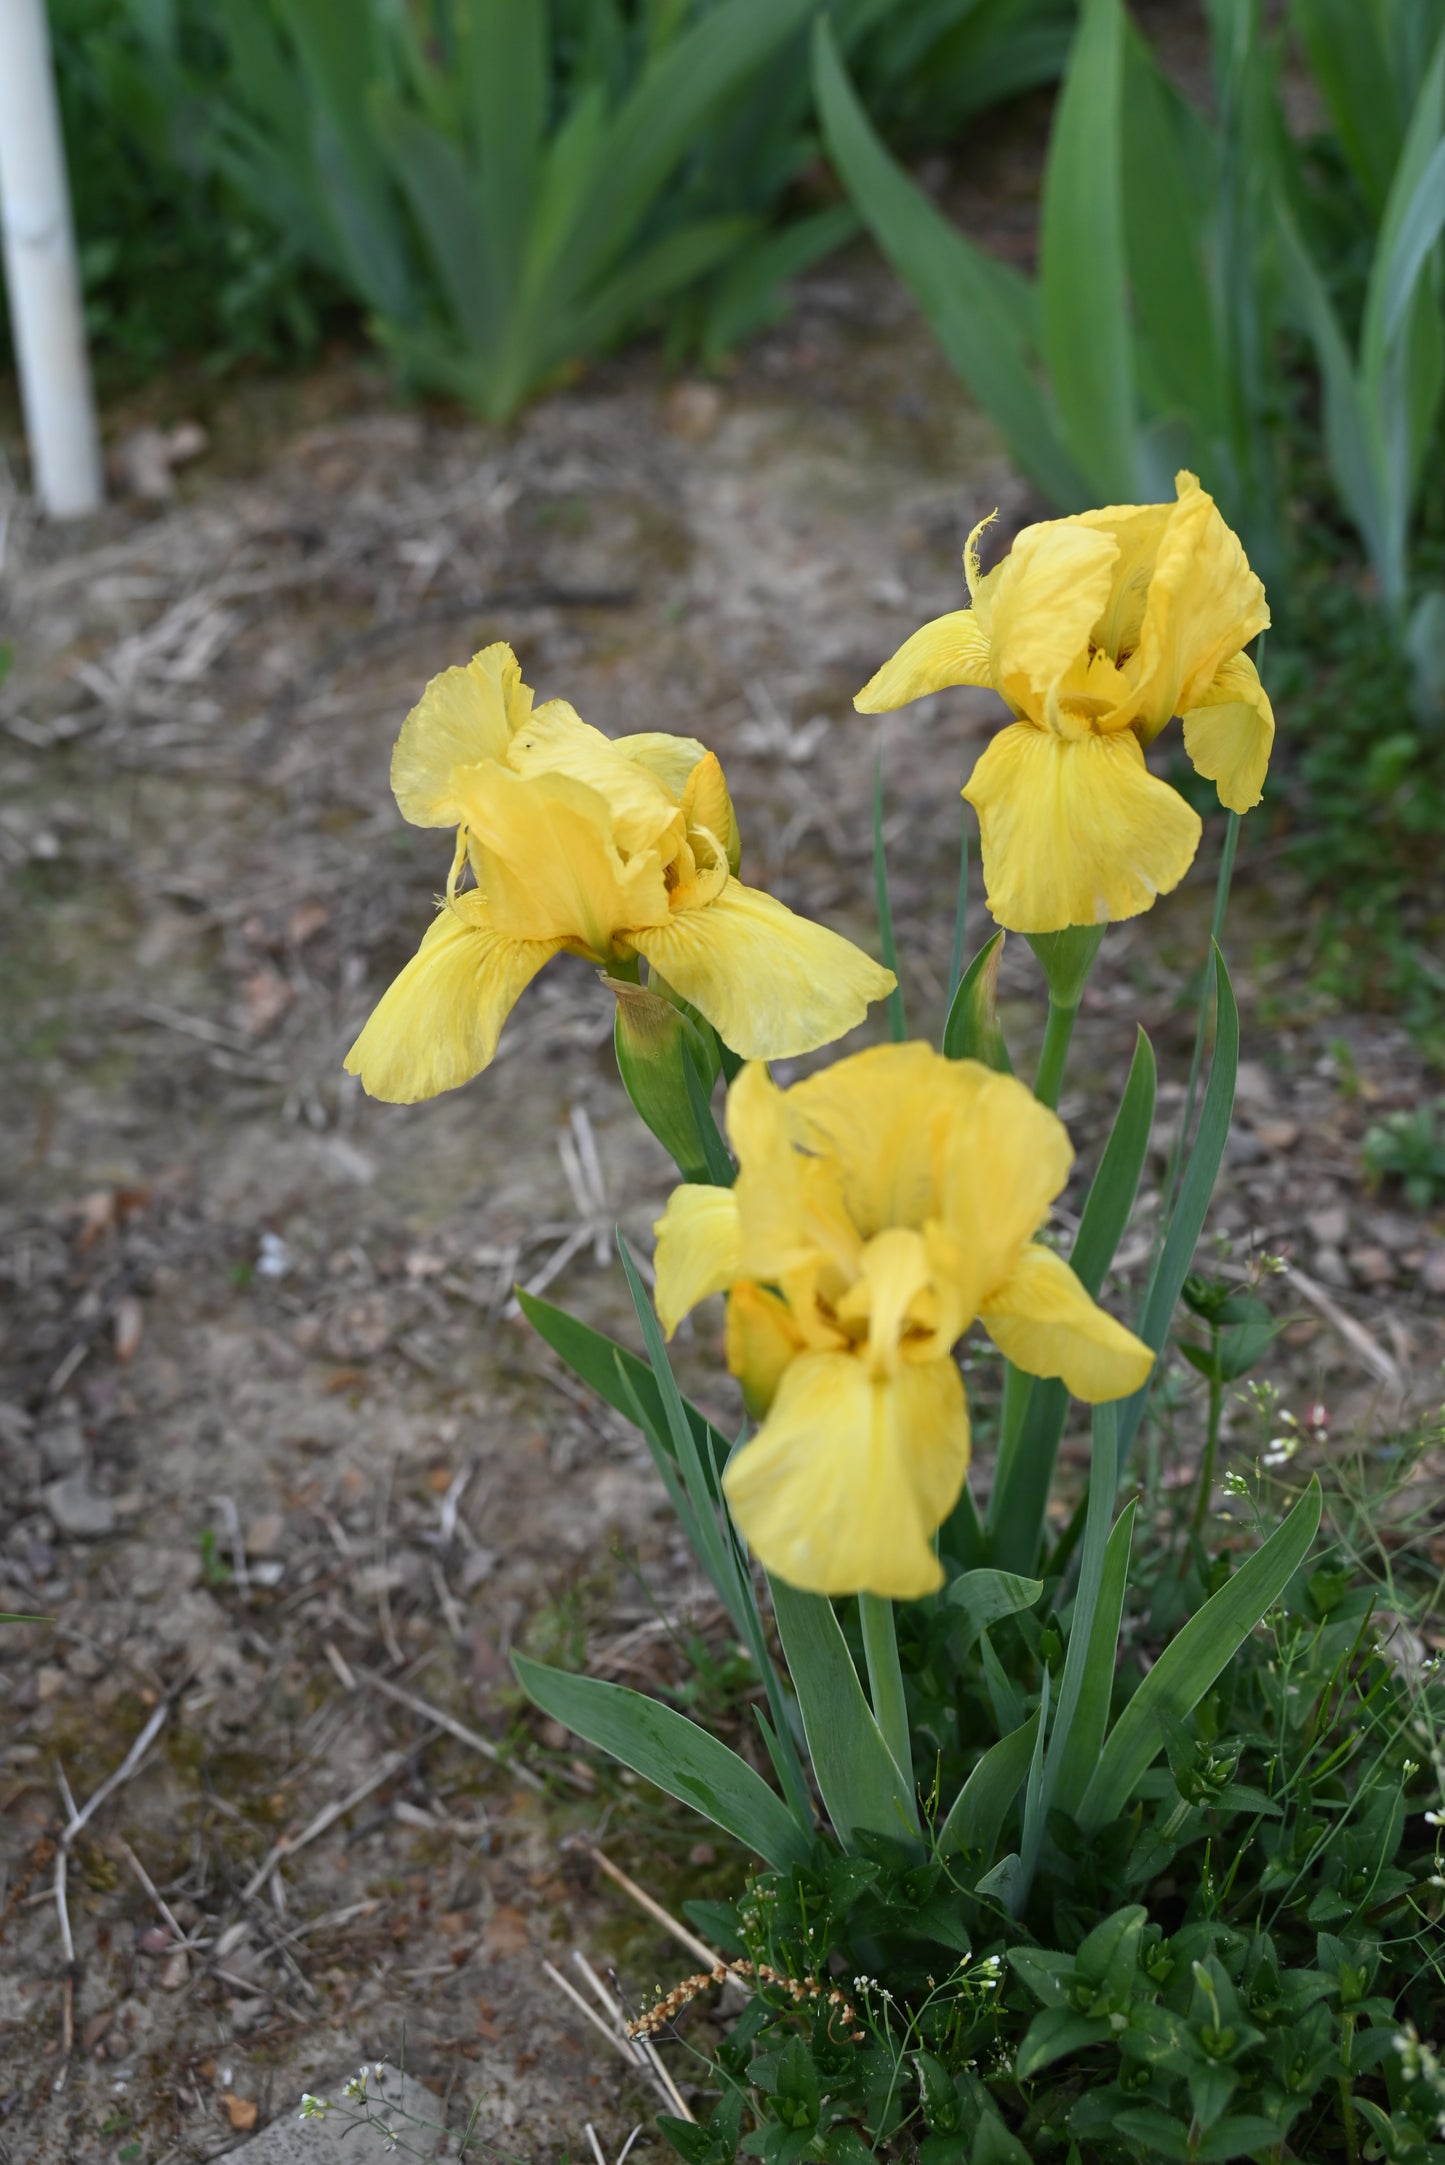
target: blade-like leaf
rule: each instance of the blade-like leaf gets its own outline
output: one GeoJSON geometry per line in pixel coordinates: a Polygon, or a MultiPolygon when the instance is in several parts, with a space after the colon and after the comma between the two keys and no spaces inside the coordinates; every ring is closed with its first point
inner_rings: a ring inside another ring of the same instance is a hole
{"type": "Polygon", "coordinates": [[[862,1688],[853,1661],[830,1600],[770,1579],[774,1611],[787,1664],[797,1697],[813,1772],[831,1824],[845,1848],[856,1848],[859,1833],[874,1833],[896,1841],[918,1839],[916,1802],[900,1777],[862,1688]]]}
{"type": "MultiPolygon", "coordinates": [[[[1131,28],[1127,41],[1126,68],[1128,124],[1123,133],[1123,186],[1130,281],[1137,305],[1137,357],[1154,405],[1163,412],[1186,416],[1205,445],[1221,440],[1227,431],[1223,400],[1227,383],[1204,258],[1208,202],[1187,162],[1179,95],[1166,80],[1146,42],[1131,28]]],[[[1200,460],[1208,486],[1218,486],[1207,461],[1200,460]]]]}
{"type": "Polygon", "coordinates": [[[1101,1827],[1127,1811],[1138,1779],[1165,1745],[1167,1721],[1185,1722],[1266,1612],[1279,1598],[1310,1550],[1321,1516],[1321,1490],[1315,1478],[1276,1532],[1186,1624],[1165,1648],[1109,1734],[1078,1809],[1078,1821],[1086,1830],[1101,1827]]]}
{"type": "Polygon", "coordinates": [[[511,1662],[522,1688],[543,1711],[595,1746],[604,1750],[747,1845],[775,1870],[807,1862],[812,1842],[782,1801],[739,1755],[683,1715],[638,1692],[597,1679],[569,1674],[514,1653],[511,1662]]]}
{"type": "Polygon", "coordinates": [[[1282,196],[1276,211],[1283,268],[1296,312],[1313,345],[1323,385],[1325,446],[1334,483],[1383,581],[1390,550],[1383,478],[1350,352],[1323,280],[1282,196]]]}
{"type": "Polygon", "coordinates": [[[1040,219],[1040,341],[1073,462],[1086,474],[1095,495],[1110,501],[1133,501],[1141,494],[1123,197],[1125,18],[1118,0],[1085,0],[1051,132],[1040,219]]]}
{"type": "MultiPolygon", "coordinates": [[[[516,1296],[523,1313],[544,1340],[588,1386],[624,1417],[635,1421],[635,1406],[619,1384],[619,1367],[646,1416],[648,1426],[671,1452],[667,1420],[657,1382],[649,1365],[611,1339],[545,1300],[519,1288],[516,1296]]],[[[685,1398],[683,1403],[715,1501],[721,1496],[717,1478],[731,1451],[730,1440],[685,1398]]]]}
{"type": "Polygon", "coordinates": [[[498,293],[515,295],[520,281],[525,246],[540,181],[543,147],[551,88],[552,36],[546,0],[519,6],[515,0],[472,0],[459,11],[460,71],[470,112],[472,140],[481,166],[480,209],[491,236],[498,293]]]}
{"type": "Polygon", "coordinates": [[[873,858],[876,906],[881,954],[884,966],[894,974],[896,981],[886,1000],[892,1040],[902,1042],[908,1035],[906,1014],[892,914],[883,828],[882,748],[875,755],[873,802],[873,858]]]}
{"type": "Polygon", "coordinates": [[[935,1852],[941,1859],[960,1850],[981,1852],[986,1861],[994,1855],[1003,1821],[1024,1783],[1033,1756],[1040,1718],[1037,1708],[1023,1724],[991,1746],[975,1766],[935,1836],[935,1852]]]}
{"type": "Polygon", "coordinates": [[[950,1642],[958,1656],[968,1649],[981,1633],[1006,1616],[1031,1608],[1043,1592],[1042,1581],[991,1568],[980,1568],[963,1573],[949,1585],[944,1596],[947,1603],[962,1610],[967,1621],[963,1631],[950,1634],[950,1642]]]}
{"type": "Polygon", "coordinates": [[[1066,1811],[1074,1812],[1093,1771],[1106,1733],[1118,1657],[1118,1639],[1126,1588],[1128,1564],[1137,1499],[1131,1499],[1112,1530],[1106,1552],[1081,1686],[1068,1738],[1059,1756],[1052,1801],[1066,1811]]]}
{"type": "Polygon", "coordinates": [[[1293,0],[1292,14],[1337,135],[1373,211],[1378,215],[1384,206],[1397,158],[1403,125],[1389,54],[1381,35],[1381,10],[1360,0],[1293,0]]]}
{"type": "Polygon", "coordinates": [[[1002,929],[994,933],[970,964],[959,984],[950,1006],[943,1033],[942,1050],[948,1058],[978,1060],[1000,1072],[1012,1074],[1012,1066],[997,1015],[997,981],[1006,935],[1002,929]]]}
{"type": "MultiPolygon", "coordinates": [[[[1215,1047],[1201,1113],[1168,1229],[1149,1281],[1137,1333],[1155,1353],[1163,1350],[1181,1290],[1202,1231],[1230,1127],[1239,1054],[1239,1015],[1222,953],[1216,944],[1213,951],[1216,999],[1215,1047]]],[[[1120,1467],[1124,1467],[1147,1400],[1148,1382],[1133,1397],[1121,1404],[1119,1415],[1120,1467]]]]}
{"type": "Polygon", "coordinates": [[[859,224],[857,213],[848,205],[839,203],[792,221],[777,231],[766,232],[740,250],[709,289],[699,341],[700,356],[705,364],[717,363],[745,338],[780,318],[788,306],[784,284],[825,258],[853,236],[859,224]]]}
{"type": "MultiPolygon", "coordinates": [[[[1058,1770],[1069,1745],[1090,1661],[1095,1651],[1094,1625],[1102,1594],[1114,1498],[1117,1486],[1117,1404],[1107,1403],[1094,1407],[1090,1477],[1077,1586],[1054,1727],[1049,1743],[1043,1791],[1043,1809],[1045,1814],[1057,1787],[1058,1770]]],[[[1112,1679],[1115,1649],[1111,1646],[1106,1657],[1112,1679]]],[[[1027,1864],[1033,1862],[1027,1840],[1023,1852],[1027,1864]]]]}
{"type": "Polygon", "coordinates": [[[494,259],[495,229],[482,216],[460,150],[420,116],[394,99],[378,98],[375,107],[377,129],[428,249],[434,273],[467,346],[484,359],[505,327],[508,294],[494,259]]]}
{"type": "Polygon", "coordinates": [[[1035,380],[1035,302],[1028,284],[964,240],[884,148],[847,76],[825,17],[820,17],[814,33],[813,64],[815,92],[829,155],[874,238],[921,307],[951,364],[999,427],[1021,469],[1061,508],[1075,508],[1090,500],[1090,491],[1035,380]]]}

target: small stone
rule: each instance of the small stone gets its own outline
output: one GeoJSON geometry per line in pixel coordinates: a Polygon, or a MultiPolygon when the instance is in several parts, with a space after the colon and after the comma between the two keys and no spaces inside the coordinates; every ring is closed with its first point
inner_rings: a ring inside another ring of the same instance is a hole
{"type": "Polygon", "coordinates": [[[1289,1120],[1270,1120],[1256,1125],[1255,1133],[1264,1150],[1272,1154],[1283,1154],[1293,1150],[1300,1138],[1301,1130],[1297,1122],[1289,1120]]]}
{"type": "Polygon", "coordinates": [[[266,2015],[269,2003],[264,1997],[233,2000],[228,2009],[228,2017],[231,2028],[237,2035],[244,2035],[259,2025],[266,2015]]]}
{"type": "Polygon", "coordinates": [[[1334,1205],[1325,1209],[1305,1214],[1305,1226],[1311,1237],[1321,1249],[1337,1249],[1342,1247],[1348,1234],[1348,1215],[1343,1206],[1334,1205]]]}
{"type": "Polygon", "coordinates": [[[65,1669],[42,1664],[36,1675],[36,1692],[37,1702],[43,1705],[58,1697],[64,1690],[67,1680],[67,1673],[65,1669]]]}
{"type": "Polygon", "coordinates": [[[526,1916],[514,1907],[499,1905],[488,1920],[483,1936],[482,1952],[489,1957],[503,1957],[525,1953],[531,1944],[531,1932],[526,1916]]]}
{"type": "Polygon", "coordinates": [[[46,1472],[55,1477],[76,1473],[85,1464],[86,1454],[85,1445],[79,1426],[72,1422],[61,1422],[53,1427],[41,1429],[36,1440],[46,1472]]]}
{"type": "Polygon", "coordinates": [[[1257,1136],[1244,1129],[1234,1128],[1228,1136],[1224,1153],[1226,1162],[1234,1165],[1247,1166],[1261,1162],[1266,1154],[1264,1146],[1257,1136]]]}
{"type": "Polygon", "coordinates": [[[1314,1275],[1327,1285],[1339,1288],[1347,1288],[1352,1282],[1340,1251],[1336,1248],[1326,1246],[1318,1249],[1313,1259],[1314,1275]]]}
{"type": "Polygon", "coordinates": [[[87,1473],[75,1472],[47,1484],[41,1493],[44,1505],[61,1536],[76,1540],[102,1539],[114,1531],[115,1513],[111,1500],[92,1489],[87,1473]]]}
{"type": "Polygon", "coordinates": [[[177,1948],[163,1962],[157,1974],[157,1981],[162,1989],[169,1992],[180,1991],[189,1981],[189,1960],[185,1948],[177,1948]]]}
{"type": "Polygon", "coordinates": [[[113,2006],[98,2012],[87,2021],[82,2032],[82,2048],[88,2053],[93,2053],[99,2043],[114,2022],[116,2010],[113,2006]]]}
{"type": "Polygon", "coordinates": [[[269,1513],[261,1515],[247,1525],[245,1532],[245,1546],[248,1557],[258,1558],[275,1556],[281,1548],[285,1532],[285,1520],[280,1514],[269,1513]]]}
{"type": "Polygon", "coordinates": [[[258,2103],[254,2100],[243,2098],[233,2091],[228,2090],[223,2093],[222,2099],[231,2127],[236,2131],[247,2132],[255,2128],[259,2113],[258,2103]]]}
{"type": "Polygon", "coordinates": [[[1445,1242],[1433,1246],[1427,1251],[1420,1272],[1422,1286],[1427,1292],[1445,1297],[1445,1242]]]}
{"type": "Polygon", "coordinates": [[[1266,1108],[1273,1104],[1276,1095],[1275,1082],[1269,1071],[1259,1063],[1251,1061],[1241,1061],[1237,1070],[1235,1094],[1237,1102],[1243,1106],[1266,1108]]]}
{"type": "Polygon", "coordinates": [[[715,432],[722,414],[722,395],[714,385],[697,382],[681,382],[673,388],[664,402],[664,425],[669,433],[685,441],[698,442],[706,440],[715,432]]]}
{"type": "Polygon", "coordinates": [[[1365,1285],[1376,1287],[1389,1284],[1394,1280],[1395,1268],[1393,1259],[1385,1249],[1377,1246],[1368,1246],[1356,1251],[1352,1256],[1351,1263],[1355,1277],[1365,1285]]]}

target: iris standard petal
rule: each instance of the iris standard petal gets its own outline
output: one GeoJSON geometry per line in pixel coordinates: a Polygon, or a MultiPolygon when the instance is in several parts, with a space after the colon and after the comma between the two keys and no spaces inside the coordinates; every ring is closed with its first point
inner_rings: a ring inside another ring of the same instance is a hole
{"type": "Polygon", "coordinates": [[[1252,660],[1242,653],[1225,663],[1197,705],[1182,715],[1185,749],[1198,774],[1216,783],[1220,800],[1230,810],[1244,814],[1261,800],[1275,729],[1271,705],[1252,660]]]}
{"type": "Polygon", "coordinates": [[[1182,471],[1176,478],[1178,501],[1159,544],[1140,633],[1136,670],[1141,728],[1147,742],[1173,716],[1197,705],[1225,662],[1233,658],[1270,620],[1262,583],[1250,567],[1241,543],[1193,475],[1182,471]]]}
{"type": "Polygon", "coordinates": [[[497,763],[466,771],[459,791],[464,818],[479,849],[480,875],[495,926],[518,937],[557,938],[605,963],[614,956],[614,936],[637,927],[666,922],[670,912],[662,865],[655,850],[625,860],[613,839],[611,808],[599,791],[563,772],[541,772],[524,777],[497,763]]]}
{"type": "Polygon", "coordinates": [[[1035,933],[1126,919],[1150,907],[1156,896],[1177,886],[1193,860],[1202,830],[1198,816],[1178,793],[1150,774],[1132,730],[1064,739],[1025,723],[1002,729],[978,761],[962,793],[978,811],[988,908],[999,923],[1013,930],[1035,933]]]}
{"type": "Polygon", "coordinates": [[[655,1225],[656,1308],[669,1338],[684,1316],[706,1296],[727,1290],[740,1274],[742,1243],[737,1200],[732,1189],[686,1183],[673,1190],[664,1212],[655,1225]]]}
{"type": "Polygon", "coordinates": [[[529,720],[533,694],[522,682],[520,667],[510,646],[499,642],[476,654],[467,665],[451,668],[432,678],[401,728],[391,762],[391,785],[404,819],[423,827],[455,826],[463,817],[455,795],[457,770],[505,757],[512,734],[529,720]]]}
{"type": "Polygon", "coordinates": [[[631,943],[682,997],[698,1009],[732,1050],[749,1061],[797,1056],[831,1042],[862,1022],[869,1004],[893,989],[894,977],[845,938],[794,913],[765,893],[732,880],[704,907],[676,912],[631,934],[631,943]]]}
{"type": "Polygon", "coordinates": [[[1041,720],[1044,699],[1087,645],[1090,630],[1106,607],[1119,545],[1111,534],[1094,530],[1074,520],[1064,519],[1031,526],[1019,534],[1008,556],[981,582],[980,599],[987,598],[992,664],[992,681],[1015,711],[1041,720]]]}
{"type": "Polygon", "coordinates": [[[921,1227],[937,1210],[937,1186],[945,1131],[970,1101],[984,1070],[964,1062],[944,1062],[924,1043],[873,1046],[797,1082],[787,1093],[788,1108],[807,1146],[841,1166],[846,1209],[864,1240],[890,1226],[921,1227]]]}
{"type": "Polygon", "coordinates": [[[629,856],[660,843],[671,827],[676,829],[675,841],[661,850],[665,862],[682,833],[678,797],[657,775],[600,731],[584,721],[567,702],[553,699],[535,710],[525,726],[514,733],[506,754],[506,764],[513,772],[528,777],[549,774],[564,775],[596,792],[607,805],[613,838],[623,854],[629,856]]]}
{"type": "Polygon", "coordinates": [[[988,640],[971,609],[951,612],[920,627],[854,697],[854,707],[861,712],[889,711],[942,688],[963,685],[992,686],[988,640]]]}
{"type": "Polygon", "coordinates": [[[1151,1372],[1155,1357],[1142,1342],[1095,1303],[1067,1263],[1047,1248],[1033,1244],[1024,1249],[1010,1278],[994,1292],[980,1319],[1006,1358],[1030,1375],[1062,1379],[1070,1394],[1091,1404],[1121,1399],[1139,1388],[1151,1372]]]}
{"type": "Polygon", "coordinates": [[[769,1572],[804,1590],[839,1595],[863,1591],[902,1600],[936,1591],[943,1577],[930,1537],[958,1497],[969,1460],[969,1429],[962,1381],[951,1359],[906,1365],[895,1377],[874,1381],[863,1362],[849,1353],[803,1354],[784,1371],[768,1416],[757,1436],[730,1460],[724,1476],[726,1496],[740,1531],[769,1572]]]}
{"type": "Polygon", "coordinates": [[[563,944],[559,939],[521,940],[501,934],[492,926],[480,897],[471,892],[439,911],[417,952],[389,987],[345,1058],[345,1071],[359,1076],[368,1095],[394,1103],[418,1102],[469,1081],[492,1060],[505,1018],[532,977],[563,944]]]}
{"type": "Polygon", "coordinates": [[[938,1219],[941,1232],[951,1238],[957,1258],[952,1277],[968,1298],[967,1317],[988,1305],[990,1294],[1014,1272],[1021,1250],[1032,1239],[1067,1182],[1074,1155],[1064,1124],[1016,1078],[969,1063],[977,1082],[966,1116],[951,1131],[939,1189],[938,1219]]]}

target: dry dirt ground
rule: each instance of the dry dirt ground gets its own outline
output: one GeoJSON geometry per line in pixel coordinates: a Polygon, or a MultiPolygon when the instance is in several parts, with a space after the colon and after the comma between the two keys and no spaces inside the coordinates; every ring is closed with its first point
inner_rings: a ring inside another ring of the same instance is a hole
{"type": "MultiPolygon", "coordinates": [[[[720,386],[668,385],[644,355],[536,407],[510,434],[386,405],[383,385],[350,363],[300,385],[236,387],[170,505],[116,504],[90,526],[48,532],[11,502],[1,629],[17,651],[0,710],[0,849],[5,877],[0,1607],[45,1615],[1,1639],[0,2159],[19,2165],[214,2158],[361,2055],[399,2057],[510,2156],[584,2156],[587,2121],[613,2156],[651,2097],[541,1970],[587,1946],[633,1996],[689,1966],[565,1838],[590,1834],[670,1902],[729,1884],[736,1864],[699,1824],[590,1762],[518,1704],[506,1657],[515,1644],[619,1678],[683,1677],[678,1618],[725,1654],[637,1441],[574,1386],[507,1306],[514,1281],[542,1282],[595,1323],[630,1334],[613,1219],[645,1254],[669,1169],[630,1115],[611,1065],[609,999],[582,964],[556,964],[523,1000],[492,1072],[468,1090],[408,1111],[367,1102],[340,1072],[351,1037],[426,925],[447,845],[402,825],[386,786],[392,737],[427,676],[494,638],[512,641],[539,696],[565,695],[602,728],[696,732],[719,749],[739,805],[748,878],[870,943],[869,803],[879,724],[853,714],[850,694],[916,622],[958,602],[961,538],[996,503],[1005,535],[1036,510],[882,274],[858,264],[813,281],[801,311],[720,386]],[[153,1744],[66,1848],[69,1959],[54,1884],[62,1828],[159,1714],[153,1744]],[[545,1793],[425,1718],[433,1707],[542,1774],[545,1793]],[[350,1805],[265,1875],[273,1844],[350,1805]]],[[[1419,1061],[1398,1029],[1315,1010],[1302,973],[1308,917],[1269,809],[1249,821],[1231,943],[1247,1031],[1238,1126],[1208,1239],[1232,1269],[1267,1247],[1305,1273],[1268,1281],[1288,1328],[1271,1361],[1289,1405],[1323,1401],[1335,1433],[1367,1446],[1440,1397],[1445,1229],[1365,1191],[1357,1146],[1366,1119],[1420,1094],[1419,1061]]],[[[985,695],[959,692],[881,728],[898,929],[915,1026],[937,1030],[948,972],[963,774],[995,720],[985,695]]],[[[1142,1019],[1162,1054],[1161,1149],[1180,1099],[1219,823],[1183,891],[1105,943],[1064,1104],[1088,1171],[1142,1019]]],[[[1004,1016],[1026,1058],[1040,1026],[1032,959],[1019,941],[1004,962],[1004,1016]]],[[[711,1316],[680,1355],[697,1394],[734,1416],[711,1316]]],[[[1198,1399],[1182,1397],[1163,1474],[1180,1477],[1198,1446],[1198,1399]]],[[[1127,1311],[1148,1246],[1130,1235],[1113,1300],[1127,1311]]],[[[1261,1437],[1235,1408],[1233,1451],[1252,1457],[1261,1437]]],[[[986,929],[975,879],[969,947],[986,929]]]]}

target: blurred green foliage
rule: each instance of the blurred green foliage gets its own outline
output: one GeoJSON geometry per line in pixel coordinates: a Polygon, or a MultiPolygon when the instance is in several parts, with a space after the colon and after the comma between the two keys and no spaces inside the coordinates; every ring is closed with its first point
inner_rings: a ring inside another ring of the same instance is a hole
{"type": "MultiPolygon", "coordinates": [[[[274,363],[311,355],[344,296],[304,260],[293,238],[277,232],[216,170],[210,147],[215,102],[224,95],[228,63],[209,0],[49,0],[49,19],[77,232],[88,328],[102,384],[136,380],[182,356],[203,356],[220,367],[245,357],[274,363]]],[[[4,294],[0,290],[0,341],[8,341],[4,294]]]]}

